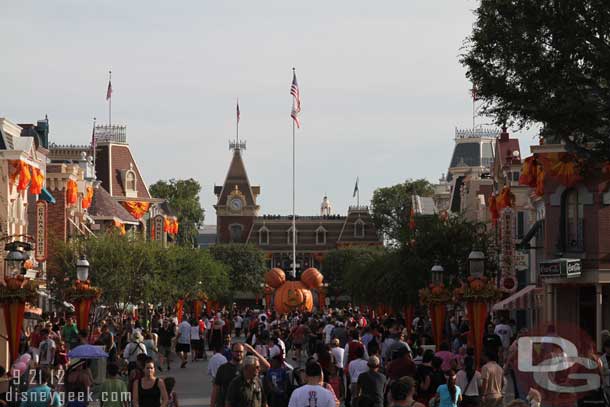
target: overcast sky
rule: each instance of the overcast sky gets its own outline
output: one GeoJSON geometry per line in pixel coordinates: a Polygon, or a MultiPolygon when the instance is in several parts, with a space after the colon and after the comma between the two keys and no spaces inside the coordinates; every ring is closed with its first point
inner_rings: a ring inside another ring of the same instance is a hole
{"type": "MultiPolygon", "coordinates": [[[[92,117],[96,116],[100,124],[108,121],[108,107],[105,101],[108,69],[113,69],[113,122],[128,125],[128,141],[148,185],[160,179],[195,177],[201,184],[207,224],[215,223],[213,184],[222,184],[231,158],[227,141],[235,137],[235,101],[239,96],[241,112],[240,137],[247,140],[246,165],[252,184],[261,184],[261,213],[289,214],[291,210],[291,68],[295,65],[302,95],[302,129],[297,132],[297,214],[318,214],[321,200],[326,192],[339,214],[356,201],[352,197],[355,179],[359,175],[361,204],[368,203],[375,188],[396,184],[410,178],[425,178],[434,182],[447,168],[452,150],[455,127],[472,127],[472,106],[463,67],[457,62],[461,47],[472,26],[476,0],[415,0],[369,1],[353,0],[169,1],[29,0],[4,3],[0,17],[3,57],[0,66],[0,115],[16,122],[34,122],[48,114],[51,128],[51,141],[60,144],[86,144],[90,140],[92,117]]],[[[524,155],[532,141],[533,130],[518,133],[524,155]]]]}

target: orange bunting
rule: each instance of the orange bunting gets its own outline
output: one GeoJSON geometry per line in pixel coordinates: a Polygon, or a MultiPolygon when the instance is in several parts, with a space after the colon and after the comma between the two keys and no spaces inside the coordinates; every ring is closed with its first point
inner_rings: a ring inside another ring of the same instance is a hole
{"type": "Polygon", "coordinates": [[[171,228],[171,224],[170,219],[166,217],[164,220],[164,232],[169,233],[170,233],[171,228]]]}
{"type": "Polygon", "coordinates": [[[30,182],[31,178],[30,166],[23,161],[19,161],[17,165],[19,177],[18,185],[17,186],[17,190],[21,192],[22,191],[26,190],[30,182]]]}
{"type": "Polygon", "coordinates": [[[130,201],[124,201],[120,203],[134,218],[138,220],[142,218],[148,211],[150,207],[150,202],[130,201]]]}
{"type": "Polygon", "coordinates": [[[173,235],[177,235],[178,233],[179,228],[178,221],[176,217],[166,217],[164,221],[164,231],[169,234],[173,235]]]}
{"type": "Polygon", "coordinates": [[[521,170],[521,173],[519,179],[519,184],[531,187],[535,187],[537,182],[538,164],[534,156],[530,156],[524,160],[521,170]]]}
{"type": "Polygon", "coordinates": [[[497,198],[496,203],[497,208],[498,212],[507,207],[512,207],[514,202],[515,197],[512,193],[509,186],[505,186],[502,190],[497,198]]]}
{"type": "Polygon", "coordinates": [[[538,196],[543,196],[544,194],[544,188],[545,172],[543,168],[542,167],[538,169],[536,184],[535,193],[538,196]]]}
{"type": "Polygon", "coordinates": [[[494,225],[496,224],[499,218],[499,211],[497,205],[497,201],[496,196],[492,194],[489,199],[489,210],[491,215],[492,221],[494,225]]]}
{"type": "Polygon", "coordinates": [[[555,179],[568,188],[572,187],[583,179],[581,175],[581,162],[575,154],[562,152],[563,153],[548,153],[541,155],[544,168],[548,176],[555,179]]]}
{"type": "Polygon", "coordinates": [[[86,193],[82,200],[81,205],[83,209],[88,209],[91,205],[94,193],[93,187],[89,185],[86,189],[86,193]]]}
{"type": "Polygon", "coordinates": [[[124,236],[126,233],[125,225],[124,223],[117,220],[114,220],[114,226],[119,229],[119,232],[121,236],[124,236]]]}
{"type": "Polygon", "coordinates": [[[32,177],[30,187],[30,191],[33,195],[37,195],[41,194],[43,185],[44,178],[44,174],[43,173],[40,169],[33,167],[32,170],[32,177]]]}
{"type": "Polygon", "coordinates": [[[69,205],[73,205],[77,203],[78,199],[78,187],[76,181],[70,179],[67,184],[66,191],[66,203],[69,205]]]}

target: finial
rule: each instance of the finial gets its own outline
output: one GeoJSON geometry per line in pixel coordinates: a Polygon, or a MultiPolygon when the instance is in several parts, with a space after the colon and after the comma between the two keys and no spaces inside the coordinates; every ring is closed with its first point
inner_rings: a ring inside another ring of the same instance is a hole
{"type": "Polygon", "coordinates": [[[295,67],[292,68],[293,72],[295,71],[295,67]]]}

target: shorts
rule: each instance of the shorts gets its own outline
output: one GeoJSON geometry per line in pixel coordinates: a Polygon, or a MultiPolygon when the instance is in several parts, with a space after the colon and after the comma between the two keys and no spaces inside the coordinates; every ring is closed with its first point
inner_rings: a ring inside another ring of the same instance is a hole
{"type": "Polygon", "coordinates": [[[164,356],[165,357],[169,357],[169,356],[171,352],[171,346],[167,346],[159,345],[158,348],[158,353],[164,356]]]}
{"type": "Polygon", "coordinates": [[[176,345],[176,352],[178,353],[182,352],[186,353],[190,352],[190,344],[178,343],[176,345]]]}

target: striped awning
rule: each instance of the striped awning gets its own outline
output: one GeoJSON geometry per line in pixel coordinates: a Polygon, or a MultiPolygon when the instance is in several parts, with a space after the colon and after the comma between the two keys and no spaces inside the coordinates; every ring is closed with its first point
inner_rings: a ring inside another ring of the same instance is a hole
{"type": "Polygon", "coordinates": [[[542,304],[542,297],[543,289],[534,285],[529,285],[518,291],[507,298],[497,303],[492,307],[492,311],[509,310],[522,310],[532,308],[539,308],[542,304]]]}

